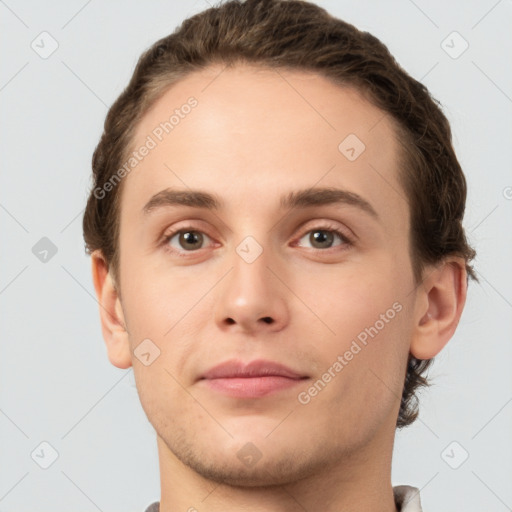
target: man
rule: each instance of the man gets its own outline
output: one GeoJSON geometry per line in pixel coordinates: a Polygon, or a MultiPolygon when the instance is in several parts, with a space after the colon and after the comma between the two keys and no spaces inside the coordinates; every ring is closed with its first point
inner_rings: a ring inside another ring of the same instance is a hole
{"type": "Polygon", "coordinates": [[[452,337],[463,310],[474,251],[467,243],[462,225],[467,185],[452,148],[449,124],[424,87],[406,74],[379,41],[307,2],[272,0],[231,1],[188,19],[175,33],[155,43],[140,59],[130,83],[111,108],[93,158],[94,184],[84,217],[84,231],[109,359],[118,368],[133,368],[141,403],[156,432],[161,473],[161,498],[146,511],[333,511],[358,510],[411,512],[421,510],[418,490],[411,486],[391,487],[391,461],[395,429],[412,423],[418,414],[414,390],[427,382],[421,373],[452,337]]]}

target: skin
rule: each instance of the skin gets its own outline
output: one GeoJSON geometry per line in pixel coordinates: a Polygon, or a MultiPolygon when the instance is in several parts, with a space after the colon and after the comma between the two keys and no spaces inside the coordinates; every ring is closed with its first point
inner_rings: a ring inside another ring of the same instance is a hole
{"type": "Polygon", "coordinates": [[[138,147],[171,112],[193,95],[199,103],[124,179],[121,207],[119,281],[116,285],[99,250],[92,255],[92,269],[109,361],[118,368],[133,368],[141,403],[157,434],[161,479],[161,512],[177,510],[279,512],[306,510],[344,511],[353,510],[395,511],[391,479],[392,448],[408,353],[424,359],[437,355],[455,332],[466,298],[466,277],[463,260],[454,257],[426,270],[424,280],[415,286],[409,254],[409,208],[398,179],[399,148],[391,121],[354,89],[340,87],[314,73],[240,66],[227,69],[213,67],[191,74],[170,88],[144,116],[135,133],[134,146],[138,147]],[[208,369],[233,357],[245,361],[266,359],[282,363],[308,378],[291,388],[255,400],[226,397],[196,379],[208,369]],[[354,205],[324,205],[292,210],[279,209],[280,194],[313,187],[335,187],[359,194],[376,210],[378,220],[354,205]],[[354,339],[397,302],[403,307],[308,404],[299,403],[298,394],[309,389],[349,349],[354,339]],[[185,206],[166,206],[144,215],[141,210],[153,195],[166,188],[197,189],[216,194],[226,203],[218,212],[185,206]],[[190,251],[178,234],[166,244],[187,257],[165,251],[164,234],[191,226],[204,235],[190,251]],[[355,134],[367,147],[355,161],[349,161],[337,147],[348,134],[355,134]],[[254,238],[264,251],[253,263],[246,262],[235,249],[248,235],[254,238]],[[147,337],[160,349],[160,355],[147,367],[134,354],[134,349],[147,337]],[[322,247],[311,236],[326,225],[353,237],[351,245],[335,235],[322,247]],[[249,468],[236,454],[249,442],[262,454],[260,460],[249,468]]]}

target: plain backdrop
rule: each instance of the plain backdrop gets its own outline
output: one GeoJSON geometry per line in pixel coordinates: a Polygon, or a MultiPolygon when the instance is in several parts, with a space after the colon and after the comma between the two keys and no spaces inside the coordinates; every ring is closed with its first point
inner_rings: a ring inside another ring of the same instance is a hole
{"type": "MultiPolygon", "coordinates": [[[[141,511],[159,496],[160,487],[155,434],[140,405],[131,370],[120,370],[109,364],[102,336],[88,257],[85,253],[80,222],[90,184],[90,162],[109,106],[127,84],[140,53],[158,39],[171,32],[185,17],[209,7],[206,1],[63,0],[50,2],[0,0],[0,60],[1,150],[0,219],[2,227],[0,373],[0,512],[141,511]]],[[[411,75],[423,82],[440,102],[452,125],[456,151],[468,179],[469,191],[465,224],[470,241],[479,252],[475,263],[481,283],[470,283],[467,305],[456,334],[437,359],[430,373],[434,385],[422,393],[420,420],[396,436],[392,483],[419,486],[425,511],[512,511],[512,342],[512,245],[511,241],[512,197],[512,29],[512,4],[511,0],[433,1],[422,0],[362,1],[318,0],[330,12],[379,37],[411,75]]]]}

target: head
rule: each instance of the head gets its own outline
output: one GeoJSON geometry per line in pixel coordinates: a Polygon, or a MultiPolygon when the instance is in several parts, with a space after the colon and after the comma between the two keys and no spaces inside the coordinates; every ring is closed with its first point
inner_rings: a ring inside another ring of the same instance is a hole
{"type": "Polygon", "coordinates": [[[452,146],[449,122],[425,87],[407,74],[377,38],[333,17],[315,5],[303,1],[251,0],[228,2],[187,19],[174,33],[156,42],[140,58],[128,86],[110,108],[92,163],[94,181],[84,216],[83,227],[87,251],[94,256],[95,285],[103,306],[102,325],[111,361],[120,368],[133,365],[142,405],[161,438],[180,459],[198,468],[202,457],[216,457],[205,444],[193,444],[201,424],[221,450],[231,443],[234,450],[244,439],[260,446],[264,456],[278,446],[285,465],[287,454],[303,460],[303,475],[316,464],[313,457],[297,452],[293,437],[301,428],[322,433],[330,425],[329,439],[336,438],[322,456],[347,452],[347,438],[354,446],[366,444],[384,423],[403,428],[418,417],[417,389],[428,382],[424,372],[454,332],[464,304],[468,277],[476,278],[470,263],[475,254],[466,239],[462,224],[466,197],[466,182],[452,146]],[[233,413],[232,398],[211,401],[198,379],[211,365],[232,357],[273,359],[293,366],[308,377],[292,405],[287,394],[266,398],[250,408],[244,400],[233,413]],[[226,204],[212,210],[212,196],[197,196],[193,204],[161,207],[169,194],[157,194],[166,189],[205,191],[226,204]],[[161,353],[150,366],[143,365],[133,352],[145,338],[161,353]],[[327,188],[323,202],[307,193],[294,202],[310,205],[299,209],[280,199],[292,199],[291,191],[320,189],[327,188]],[[339,207],[324,200],[334,188],[347,190],[339,207]],[[323,234],[333,245],[325,250],[305,234],[323,234]],[[284,409],[295,411],[272,436],[263,436],[279,423],[284,409]],[[240,243],[253,256],[249,263],[240,250],[240,243]],[[208,402],[209,412],[196,405],[208,402]]]}

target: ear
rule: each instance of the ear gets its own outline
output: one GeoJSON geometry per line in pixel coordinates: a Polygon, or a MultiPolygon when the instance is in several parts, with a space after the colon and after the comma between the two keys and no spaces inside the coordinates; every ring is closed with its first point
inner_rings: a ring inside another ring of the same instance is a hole
{"type": "Polygon", "coordinates": [[[101,322],[102,332],[107,349],[109,359],[112,364],[118,368],[125,369],[132,366],[128,333],[126,329],[123,311],[119,296],[111,274],[108,269],[108,266],[100,250],[96,250],[91,254],[92,264],[92,274],[98,302],[101,322]]]}
{"type": "Polygon", "coordinates": [[[467,292],[467,276],[464,258],[451,257],[438,266],[426,269],[424,279],[417,290],[412,342],[410,348],[411,354],[418,359],[430,359],[438,354],[452,337],[459,322],[465,304],[467,292]]]}

